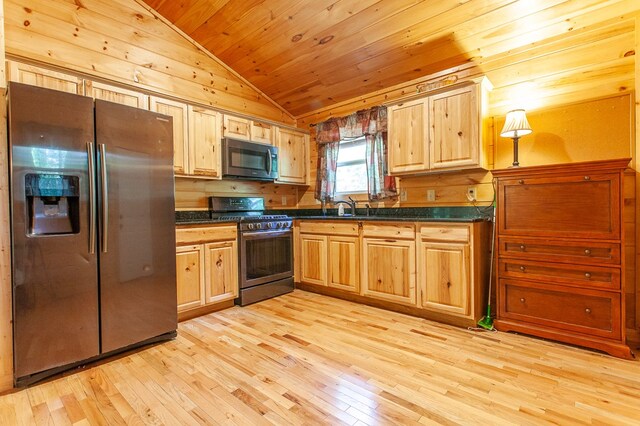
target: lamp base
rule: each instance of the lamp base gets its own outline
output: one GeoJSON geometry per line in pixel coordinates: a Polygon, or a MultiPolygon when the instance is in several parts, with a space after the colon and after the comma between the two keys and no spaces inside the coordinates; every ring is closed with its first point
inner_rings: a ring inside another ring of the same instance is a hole
{"type": "Polygon", "coordinates": [[[518,138],[517,136],[513,138],[514,150],[514,160],[511,167],[513,168],[518,167],[519,167],[518,154],[518,146],[519,136],[518,138]]]}

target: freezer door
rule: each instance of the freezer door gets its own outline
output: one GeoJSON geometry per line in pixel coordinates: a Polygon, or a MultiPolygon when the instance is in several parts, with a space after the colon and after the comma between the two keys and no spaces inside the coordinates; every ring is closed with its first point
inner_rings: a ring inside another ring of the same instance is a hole
{"type": "Polygon", "coordinates": [[[99,100],[96,103],[96,140],[98,144],[99,206],[101,224],[99,237],[100,255],[101,345],[104,354],[177,329],[177,314],[175,264],[175,230],[172,123],[170,117],[144,110],[99,100]]]}
{"type": "Polygon", "coordinates": [[[11,205],[13,288],[14,366],[16,379],[99,355],[97,256],[90,248],[90,178],[88,172],[88,143],[94,140],[93,100],[87,97],[10,82],[9,87],[9,131],[11,174],[11,205]]]}

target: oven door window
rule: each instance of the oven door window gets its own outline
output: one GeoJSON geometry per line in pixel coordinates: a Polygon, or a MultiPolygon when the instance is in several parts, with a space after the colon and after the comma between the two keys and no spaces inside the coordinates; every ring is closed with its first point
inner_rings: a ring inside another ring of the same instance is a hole
{"type": "Polygon", "coordinates": [[[268,159],[266,153],[250,150],[235,148],[230,148],[229,158],[230,166],[234,168],[247,169],[265,171],[268,169],[267,163],[268,159]]]}
{"type": "Polygon", "coordinates": [[[290,275],[292,270],[292,236],[290,232],[278,234],[265,233],[250,237],[245,239],[245,251],[244,255],[245,281],[259,280],[264,278],[285,275],[290,275]]]}

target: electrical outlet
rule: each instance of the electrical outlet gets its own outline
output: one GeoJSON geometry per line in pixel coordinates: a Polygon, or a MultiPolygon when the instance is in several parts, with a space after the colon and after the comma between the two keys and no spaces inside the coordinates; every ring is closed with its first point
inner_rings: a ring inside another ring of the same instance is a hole
{"type": "Polygon", "coordinates": [[[474,186],[469,186],[471,187],[467,187],[467,199],[471,202],[475,202],[477,199],[477,188],[474,186]]]}
{"type": "Polygon", "coordinates": [[[427,201],[436,201],[436,192],[434,189],[431,189],[427,190],[427,201]]]}
{"type": "Polygon", "coordinates": [[[404,189],[402,189],[400,193],[400,201],[402,202],[406,202],[407,200],[407,191],[404,189]]]}
{"type": "Polygon", "coordinates": [[[283,195],[281,199],[281,203],[283,206],[287,204],[287,196],[285,195],[283,195]]]}

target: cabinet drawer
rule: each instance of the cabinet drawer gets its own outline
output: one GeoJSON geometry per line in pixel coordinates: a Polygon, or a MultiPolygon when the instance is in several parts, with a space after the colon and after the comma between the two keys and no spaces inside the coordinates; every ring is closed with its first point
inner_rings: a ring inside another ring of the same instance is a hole
{"type": "Polygon", "coordinates": [[[465,225],[442,225],[438,226],[428,225],[420,225],[419,230],[421,239],[443,241],[451,241],[468,242],[470,233],[469,226],[465,225]]]}
{"type": "Polygon", "coordinates": [[[357,222],[327,222],[305,221],[300,221],[299,227],[301,233],[312,234],[334,235],[357,236],[358,234],[358,226],[357,222]]]}
{"type": "Polygon", "coordinates": [[[500,179],[498,185],[498,219],[500,235],[537,236],[617,240],[621,237],[620,210],[621,183],[619,173],[584,173],[561,176],[544,176],[500,179]]]}
{"type": "Polygon", "coordinates": [[[367,237],[390,238],[415,239],[415,228],[413,224],[394,224],[394,225],[375,223],[363,223],[363,236],[367,237]]]}
{"type": "Polygon", "coordinates": [[[579,287],[583,287],[600,288],[610,290],[619,290],[621,285],[620,282],[620,270],[615,268],[611,268],[583,265],[572,265],[559,263],[526,261],[515,259],[499,259],[499,273],[501,277],[523,278],[541,281],[551,283],[556,283],[579,287]]]}
{"type": "Polygon", "coordinates": [[[620,340],[621,332],[620,298],[619,293],[591,290],[581,290],[559,286],[551,286],[514,280],[500,280],[499,284],[500,310],[499,314],[501,318],[510,319],[591,335],[620,340]]]}
{"type": "Polygon", "coordinates": [[[235,240],[237,237],[237,227],[234,223],[233,225],[211,226],[185,227],[176,229],[176,243],[178,246],[182,245],[199,244],[216,241],[227,240],[235,240]]]}
{"type": "Polygon", "coordinates": [[[508,257],[514,257],[535,260],[550,260],[559,262],[578,263],[590,264],[595,263],[619,265],[621,261],[621,253],[620,244],[600,242],[555,240],[509,237],[501,237],[499,240],[499,249],[501,256],[508,257]]]}

